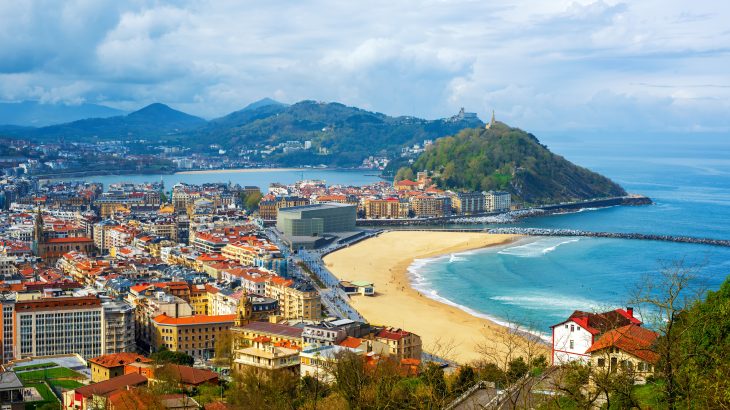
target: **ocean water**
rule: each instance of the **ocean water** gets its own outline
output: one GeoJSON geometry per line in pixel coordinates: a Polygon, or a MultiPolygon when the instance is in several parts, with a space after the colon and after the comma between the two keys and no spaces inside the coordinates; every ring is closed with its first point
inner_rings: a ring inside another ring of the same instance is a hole
{"type": "Polygon", "coordinates": [[[323,180],[329,185],[364,185],[382,181],[377,175],[378,171],[348,170],[308,169],[254,169],[243,172],[227,171],[200,173],[189,173],[133,175],[104,175],[70,178],[62,178],[66,180],[83,180],[102,183],[106,186],[112,183],[127,182],[135,183],[156,182],[163,181],[167,190],[177,183],[199,184],[208,183],[228,183],[257,186],[265,192],[271,182],[290,184],[302,179],[314,179],[323,180]]]}
{"type": "MultiPolygon", "coordinates": [[[[414,286],[428,296],[504,323],[511,322],[547,335],[550,325],[560,322],[575,309],[592,310],[625,306],[642,279],[680,261],[687,267],[697,267],[698,285],[715,290],[730,272],[730,249],[710,246],[620,239],[547,237],[528,239],[509,245],[416,261],[410,268],[414,286]]],[[[588,230],[668,234],[730,239],[730,140],[720,137],[710,140],[665,137],[659,141],[574,143],[560,145],[559,141],[548,146],[572,161],[609,176],[631,192],[647,195],[655,201],[655,205],[636,207],[616,207],[521,220],[516,226],[550,228],[571,228],[588,230]]]]}

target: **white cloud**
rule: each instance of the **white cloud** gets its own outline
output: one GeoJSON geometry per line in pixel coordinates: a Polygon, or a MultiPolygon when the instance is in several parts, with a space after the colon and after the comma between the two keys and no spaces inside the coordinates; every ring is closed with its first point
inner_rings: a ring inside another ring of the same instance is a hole
{"type": "Polygon", "coordinates": [[[726,69],[730,64],[729,6],[717,1],[701,0],[689,4],[680,0],[631,2],[607,0],[486,2],[478,0],[403,2],[375,0],[366,3],[317,0],[290,2],[186,1],[77,1],[65,2],[0,2],[0,99],[43,99],[47,101],[100,102],[130,110],[158,100],[210,118],[239,108],[265,95],[291,102],[303,99],[332,100],[396,115],[447,116],[463,106],[487,118],[492,108],[506,121],[529,130],[653,129],[658,130],[730,130],[730,120],[727,116],[730,87],[726,69]]]}

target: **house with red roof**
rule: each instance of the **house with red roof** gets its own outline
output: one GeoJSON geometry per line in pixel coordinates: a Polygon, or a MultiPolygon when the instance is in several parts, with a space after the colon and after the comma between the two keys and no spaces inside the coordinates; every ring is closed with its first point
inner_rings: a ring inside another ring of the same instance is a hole
{"type": "Polygon", "coordinates": [[[632,323],[608,331],[599,337],[586,352],[590,357],[592,368],[613,372],[620,370],[632,372],[636,381],[645,382],[647,376],[654,374],[656,365],[660,359],[656,349],[657,333],[642,327],[638,324],[632,323]]]}
{"type": "Polygon", "coordinates": [[[587,351],[600,336],[613,329],[632,324],[637,326],[641,326],[641,321],[634,316],[632,308],[628,307],[624,309],[617,309],[601,313],[595,313],[576,310],[564,321],[552,326],[552,365],[559,365],[575,361],[580,361],[588,364],[591,355],[587,351]]]}

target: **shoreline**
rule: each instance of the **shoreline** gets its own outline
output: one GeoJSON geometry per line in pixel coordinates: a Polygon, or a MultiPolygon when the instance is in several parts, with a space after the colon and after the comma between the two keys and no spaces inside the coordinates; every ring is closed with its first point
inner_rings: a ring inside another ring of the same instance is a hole
{"type": "MultiPolygon", "coordinates": [[[[375,284],[376,297],[355,296],[351,298],[352,304],[370,323],[401,328],[418,334],[422,339],[424,351],[442,356],[459,363],[466,363],[486,358],[479,351],[483,346],[502,353],[505,349],[505,340],[509,337],[507,327],[498,320],[475,311],[470,312],[452,302],[448,303],[425,294],[414,287],[409,269],[415,261],[443,257],[450,254],[471,251],[493,246],[510,244],[525,237],[517,235],[494,235],[470,232],[426,232],[390,231],[325,256],[324,263],[340,280],[367,280],[375,284]]],[[[515,343],[527,343],[527,339],[521,338],[515,343]]]]}

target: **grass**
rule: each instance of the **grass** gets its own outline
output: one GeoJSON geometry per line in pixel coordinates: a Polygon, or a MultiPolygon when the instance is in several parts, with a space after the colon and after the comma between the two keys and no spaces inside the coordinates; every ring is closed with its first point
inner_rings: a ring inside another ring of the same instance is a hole
{"type": "Polygon", "coordinates": [[[49,363],[43,363],[31,365],[14,367],[13,370],[17,372],[20,371],[32,370],[48,368],[56,367],[60,366],[56,363],[52,362],[47,362],[49,363]]]}
{"type": "MultiPolygon", "coordinates": [[[[54,393],[51,390],[45,383],[26,383],[24,387],[34,387],[43,398],[44,402],[54,403],[58,403],[58,399],[54,393]]],[[[36,402],[34,403],[38,404],[41,402],[36,402]]]]}
{"type": "Polygon", "coordinates": [[[62,389],[75,389],[79,387],[84,386],[84,384],[74,380],[49,380],[48,383],[53,386],[62,389]]]}
{"type": "Polygon", "coordinates": [[[637,400],[643,407],[655,409],[663,409],[667,408],[663,400],[663,396],[662,389],[664,384],[663,380],[659,380],[644,385],[636,386],[633,391],[637,400]]]}
{"type": "Polygon", "coordinates": [[[35,380],[60,379],[64,378],[73,379],[83,379],[86,377],[81,374],[65,367],[57,367],[48,369],[35,370],[19,373],[18,376],[23,382],[35,380]]]}

